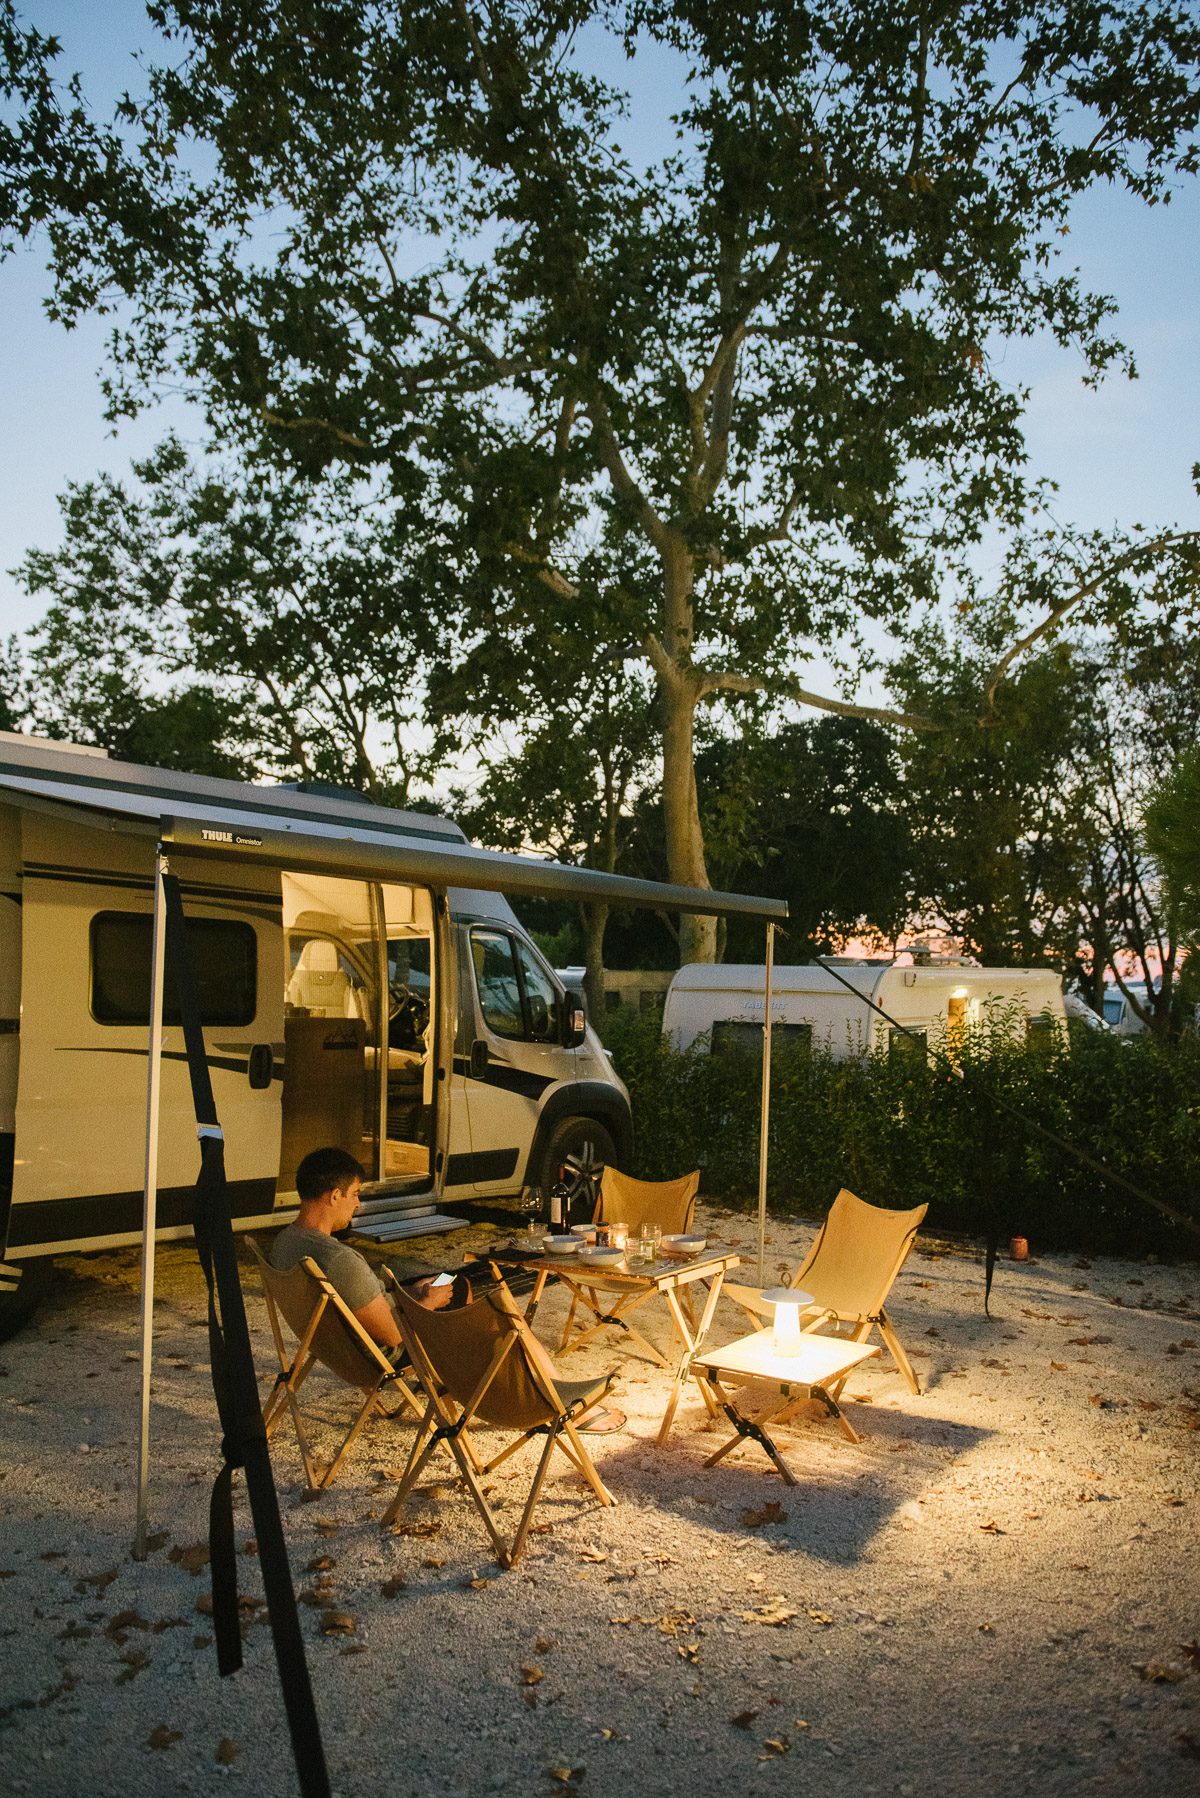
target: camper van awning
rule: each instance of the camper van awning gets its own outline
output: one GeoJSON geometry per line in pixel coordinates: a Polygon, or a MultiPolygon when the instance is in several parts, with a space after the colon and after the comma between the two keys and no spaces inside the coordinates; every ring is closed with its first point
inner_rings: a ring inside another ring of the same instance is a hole
{"type": "Polygon", "coordinates": [[[702,914],[786,919],[788,906],[781,900],[676,886],[473,847],[449,819],[373,806],[368,801],[244,784],[141,767],[31,741],[28,747],[8,736],[0,744],[0,792],[16,803],[73,815],[78,822],[140,832],[187,853],[364,879],[409,880],[433,886],[702,914]]]}

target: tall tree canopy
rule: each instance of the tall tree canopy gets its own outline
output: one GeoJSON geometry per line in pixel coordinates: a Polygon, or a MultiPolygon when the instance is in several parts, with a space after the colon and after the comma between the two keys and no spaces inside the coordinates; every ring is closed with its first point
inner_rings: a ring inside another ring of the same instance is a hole
{"type": "MultiPolygon", "coordinates": [[[[1016,523],[1025,508],[1020,394],[1005,388],[994,352],[1010,336],[1048,330],[1097,376],[1122,353],[1108,332],[1105,306],[1059,258],[1072,198],[1099,179],[1154,201],[1195,164],[1200,29],[1191,6],[1166,0],[903,0],[891,7],[826,0],[746,8],[712,0],[155,0],[147,9],[166,41],[147,88],[106,126],[49,76],[56,45],[15,25],[10,0],[0,0],[0,41],[21,118],[0,140],[4,211],[21,234],[48,227],[58,317],[107,308],[116,319],[107,389],[114,417],[134,411],[160,384],[184,382],[202,404],[213,436],[315,483],[346,472],[406,511],[404,542],[431,608],[458,616],[472,703],[489,705],[497,647],[535,659],[550,615],[566,614],[603,652],[643,663],[659,690],[667,864],[675,881],[708,882],[693,760],[697,708],[756,693],[871,713],[804,680],[815,647],[839,643],[853,661],[872,621],[904,635],[986,520],[1016,523]],[[674,56],[683,102],[649,159],[628,152],[628,104],[609,54],[650,44],[674,56]]],[[[712,953],[712,921],[686,921],[684,955],[712,953]]]]}

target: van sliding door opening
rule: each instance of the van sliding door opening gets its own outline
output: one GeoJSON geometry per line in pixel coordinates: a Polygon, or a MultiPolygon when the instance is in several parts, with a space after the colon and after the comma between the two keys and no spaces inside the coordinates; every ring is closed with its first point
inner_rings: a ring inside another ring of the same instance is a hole
{"type": "Polygon", "coordinates": [[[437,1001],[431,896],[425,889],[313,875],[282,875],[285,958],[285,1059],[280,1194],[293,1193],[298,1162],[313,1148],[333,1145],[358,1156],[370,1179],[421,1186],[430,1181],[434,1124],[433,1020],[437,1001]]]}

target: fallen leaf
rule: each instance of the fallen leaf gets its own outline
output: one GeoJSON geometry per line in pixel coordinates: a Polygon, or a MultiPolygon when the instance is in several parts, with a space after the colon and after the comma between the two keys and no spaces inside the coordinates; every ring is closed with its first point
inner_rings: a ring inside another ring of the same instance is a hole
{"type": "Polygon", "coordinates": [[[814,1622],[821,1625],[830,1625],[835,1621],[832,1615],[816,1609],[809,1608],[807,1612],[808,1617],[814,1622]]]}
{"type": "Polygon", "coordinates": [[[690,1664],[696,1664],[698,1660],[700,1644],[694,1641],[680,1645],[677,1651],[681,1659],[690,1664]]]}
{"type": "Polygon", "coordinates": [[[356,1622],[351,1614],[332,1610],[322,1612],[319,1626],[322,1634],[326,1636],[348,1636],[356,1633],[356,1622]]]}
{"type": "Polygon", "coordinates": [[[219,1765],[227,1766],[232,1765],[237,1758],[240,1751],[239,1746],[233,1739],[224,1736],[219,1742],[216,1749],[214,1758],[219,1765]]]}
{"type": "Polygon", "coordinates": [[[1001,1536],[1008,1533],[992,1520],[979,1526],[980,1532],[1001,1536]]]}
{"type": "Polygon", "coordinates": [[[310,1607],[319,1608],[327,1606],[334,1593],[334,1588],[331,1582],[319,1582],[312,1587],[302,1590],[298,1595],[298,1601],[310,1607]]]}
{"type": "Polygon", "coordinates": [[[492,1583],[490,1579],[486,1577],[477,1575],[473,1575],[464,1581],[463,1584],[465,1589],[477,1591],[486,1588],[492,1583]]]}
{"type": "Polygon", "coordinates": [[[750,1709],[739,1712],[728,1720],[731,1725],[738,1728],[747,1729],[758,1717],[760,1713],[758,1709],[750,1709]]]}
{"type": "Polygon", "coordinates": [[[779,1757],[790,1751],[790,1743],[787,1737],[768,1738],[763,1745],[767,1752],[759,1757],[760,1761],[779,1757]]]}
{"type": "Polygon", "coordinates": [[[746,1528],[756,1529],[774,1523],[786,1521],[788,1514],[777,1501],[769,1501],[757,1508],[748,1507],[741,1512],[741,1521],[746,1528]]]}
{"type": "Polygon", "coordinates": [[[555,1782],[562,1785],[576,1784],[583,1778],[586,1769],[582,1767],[557,1766],[546,1769],[547,1775],[555,1782]]]}
{"type": "Polygon", "coordinates": [[[1049,1364],[1052,1370],[1059,1371],[1065,1371],[1068,1365],[1051,1360],[1049,1364]]]}
{"type": "Polygon", "coordinates": [[[189,1573],[196,1577],[208,1565],[211,1557],[208,1542],[202,1542],[189,1545],[174,1545],[168,1552],[168,1561],[181,1566],[189,1573]]]}
{"type": "Polygon", "coordinates": [[[434,1520],[428,1521],[409,1521],[395,1526],[394,1533],[408,1538],[427,1539],[435,1537],[441,1533],[442,1527],[441,1522],[434,1520]]]}
{"type": "Polygon", "coordinates": [[[995,1626],[990,1622],[983,1622],[978,1625],[979,1633],[988,1634],[995,1634],[995,1626]]]}
{"type": "Polygon", "coordinates": [[[90,1590],[102,1594],[113,1582],[118,1576],[118,1569],[112,1569],[100,1573],[82,1576],[74,1582],[74,1591],[79,1594],[85,1594],[90,1590]]]}
{"type": "Polygon", "coordinates": [[[336,1564],[334,1557],[327,1555],[319,1555],[310,1560],[304,1571],[316,1573],[326,1572],[332,1569],[336,1564]]]}
{"type": "Polygon", "coordinates": [[[544,1654],[550,1652],[556,1646],[552,1639],[546,1636],[540,1636],[535,1640],[534,1647],[536,1652],[544,1654]]]}
{"type": "Polygon", "coordinates": [[[536,1665],[523,1665],[519,1668],[523,1684],[527,1687],[532,1687],[541,1683],[544,1678],[544,1671],[536,1665]]]}
{"type": "Polygon", "coordinates": [[[329,1538],[339,1533],[341,1526],[336,1520],[324,1518],[314,1520],[313,1526],[318,1533],[324,1537],[329,1538]]]}
{"type": "Polygon", "coordinates": [[[1145,1663],[1134,1663],[1135,1667],[1143,1680],[1155,1683],[1178,1683],[1187,1678],[1189,1670],[1186,1666],[1178,1662],[1168,1662],[1152,1660],[1145,1663]]]}
{"type": "Polygon", "coordinates": [[[1155,1412],[1164,1408],[1161,1403],[1152,1399],[1143,1397],[1138,1399],[1138,1408],[1150,1412],[1155,1412]]]}
{"type": "Polygon", "coordinates": [[[147,1747],[156,1750],[166,1750],[179,1741],[183,1739],[182,1732],[170,1728],[164,1724],[160,1724],[151,1731],[147,1739],[147,1747]]]}
{"type": "Polygon", "coordinates": [[[243,1554],[253,1557],[257,1557],[259,1553],[257,1539],[251,1538],[245,1541],[242,1548],[243,1554]]]}
{"type": "Polygon", "coordinates": [[[446,1557],[432,1556],[427,1556],[422,1559],[421,1565],[424,1569],[435,1570],[439,1570],[445,1567],[446,1563],[446,1557]]]}
{"type": "Polygon", "coordinates": [[[1192,1666],[1200,1668],[1200,1640],[1194,1638],[1190,1643],[1180,1644],[1180,1652],[1192,1666]]]}
{"type": "Polygon", "coordinates": [[[389,1599],[393,1598],[406,1588],[407,1582],[403,1575],[395,1575],[381,1583],[381,1595],[389,1599]]]}
{"type": "Polygon", "coordinates": [[[607,1562],[609,1558],[608,1552],[593,1548],[585,1548],[580,1553],[580,1559],[586,1562],[598,1564],[607,1562]]]}
{"type": "Polygon", "coordinates": [[[743,1622],[775,1627],[784,1627],[796,1617],[797,1611],[787,1608],[783,1595],[779,1595],[766,1601],[763,1606],[756,1610],[742,1611],[740,1615],[743,1622]]]}
{"type": "Polygon", "coordinates": [[[122,1671],[118,1673],[114,1683],[121,1685],[129,1683],[141,1672],[147,1669],[151,1664],[151,1657],[142,1650],[128,1649],[122,1654],[121,1659],[124,1664],[122,1671]]]}

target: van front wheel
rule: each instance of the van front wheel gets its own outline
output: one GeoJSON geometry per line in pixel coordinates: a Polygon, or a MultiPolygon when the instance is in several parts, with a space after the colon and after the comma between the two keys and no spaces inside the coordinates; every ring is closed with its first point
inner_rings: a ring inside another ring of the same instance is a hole
{"type": "Polygon", "coordinates": [[[546,1190],[560,1182],[568,1185],[573,1207],[583,1214],[585,1199],[591,1212],[599,1195],[599,1181],[604,1167],[616,1162],[616,1145],[608,1129],[594,1119],[583,1117],[566,1118],[555,1126],[546,1142],[536,1180],[546,1190]]]}

